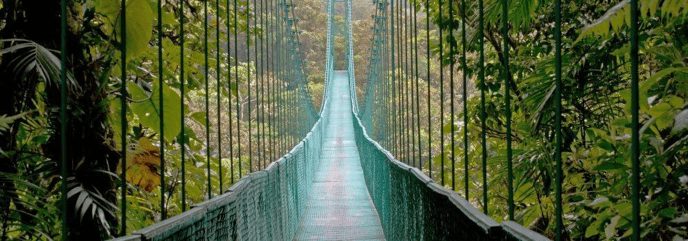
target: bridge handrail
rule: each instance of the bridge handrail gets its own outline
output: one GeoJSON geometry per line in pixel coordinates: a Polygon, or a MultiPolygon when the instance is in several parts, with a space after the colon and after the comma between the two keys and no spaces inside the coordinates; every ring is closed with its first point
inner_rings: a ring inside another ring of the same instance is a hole
{"type": "MultiPolygon", "coordinates": [[[[329,107],[330,102],[327,89],[324,94],[317,120],[305,137],[287,154],[271,164],[264,170],[247,174],[221,195],[193,206],[188,211],[135,232],[131,235],[119,238],[116,240],[166,240],[173,237],[179,240],[217,240],[221,239],[242,240],[284,240],[291,239],[295,236],[299,221],[305,210],[305,204],[319,163],[325,129],[329,116],[324,114],[329,107]]],[[[333,54],[330,36],[331,16],[328,20],[328,41],[325,88],[329,88],[333,74],[333,54]]],[[[332,0],[328,0],[328,14],[332,12],[332,0]]]]}
{"type": "Polygon", "coordinates": [[[435,184],[419,170],[396,160],[392,154],[383,148],[375,141],[369,138],[357,113],[353,113],[355,133],[367,186],[378,212],[386,238],[393,240],[406,238],[410,240],[416,240],[422,238],[430,240],[440,240],[452,237],[472,237],[476,240],[494,239],[504,236],[498,223],[480,212],[457,195],[451,195],[449,191],[435,184]],[[404,202],[409,200],[418,201],[418,203],[404,202]],[[430,201],[430,195],[435,199],[440,201],[430,201]],[[456,225],[458,221],[461,225],[456,225]],[[475,232],[479,230],[483,232],[475,232]]]}
{"type": "MultiPolygon", "coordinates": [[[[386,238],[392,240],[418,240],[422,239],[431,240],[442,240],[460,237],[469,240],[550,240],[540,234],[532,231],[514,222],[503,222],[501,225],[477,209],[466,200],[453,191],[436,184],[420,170],[398,161],[395,157],[367,134],[364,123],[359,117],[358,102],[356,98],[355,74],[349,72],[349,83],[356,141],[358,147],[367,188],[376,207],[386,238]],[[399,202],[389,202],[391,197],[397,197],[399,202]],[[418,201],[409,205],[408,200],[418,201]]],[[[350,22],[351,15],[348,10],[347,22],[349,26],[348,47],[348,61],[350,65],[349,71],[353,65],[353,57],[351,27],[350,22]]]]}
{"type": "Polygon", "coordinates": [[[357,146],[358,146],[367,187],[378,212],[386,237],[391,240],[403,239],[416,240],[420,239],[435,240],[442,240],[454,237],[464,237],[468,240],[549,240],[549,239],[514,222],[503,222],[501,225],[477,209],[455,192],[435,183],[418,169],[405,164],[395,159],[393,155],[374,140],[369,137],[362,122],[357,113],[352,112],[357,146]],[[396,198],[398,202],[393,202],[390,198],[396,198]]]}
{"type": "MultiPolygon", "coordinates": [[[[305,210],[305,204],[319,163],[324,133],[324,128],[329,116],[323,115],[316,123],[306,137],[287,154],[277,161],[272,163],[264,170],[248,174],[233,185],[221,195],[214,198],[192,206],[188,211],[137,231],[131,235],[123,237],[117,240],[166,240],[172,237],[181,240],[218,240],[222,239],[241,240],[286,240],[294,237],[299,221],[305,210]]],[[[325,97],[324,108],[329,107],[329,98],[325,97]]]]}

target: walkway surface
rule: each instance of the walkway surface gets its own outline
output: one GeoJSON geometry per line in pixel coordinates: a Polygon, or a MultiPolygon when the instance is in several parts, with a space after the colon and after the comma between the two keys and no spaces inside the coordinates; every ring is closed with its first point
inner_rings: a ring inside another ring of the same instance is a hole
{"type": "Polygon", "coordinates": [[[311,188],[304,215],[300,221],[295,238],[297,240],[384,240],[384,236],[377,212],[366,187],[360,162],[360,158],[355,141],[348,83],[346,71],[336,71],[333,80],[333,87],[330,96],[331,105],[328,113],[329,117],[320,165],[311,188]]]}

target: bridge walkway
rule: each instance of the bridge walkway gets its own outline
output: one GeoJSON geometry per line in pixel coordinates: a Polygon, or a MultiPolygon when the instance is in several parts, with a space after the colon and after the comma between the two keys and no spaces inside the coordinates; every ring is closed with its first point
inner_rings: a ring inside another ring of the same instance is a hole
{"type": "Polygon", "coordinates": [[[295,238],[297,240],[384,240],[384,236],[377,211],[367,190],[358,150],[355,140],[347,71],[335,71],[330,94],[330,107],[328,113],[323,113],[329,116],[320,164],[310,191],[305,212],[300,221],[295,238]]]}

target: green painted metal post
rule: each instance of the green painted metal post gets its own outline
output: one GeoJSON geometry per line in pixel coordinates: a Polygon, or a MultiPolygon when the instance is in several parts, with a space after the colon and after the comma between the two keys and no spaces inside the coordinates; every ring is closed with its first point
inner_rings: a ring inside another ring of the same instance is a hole
{"type": "Polygon", "coordinates": [[[485,91],[486,87],[485,80],[484,52],[484,11],[483,0],[479,0],[478,4],[479,6],[479,45],[479,78],[481,82],[481,128],[482,150],[482,161],[483,183],[483,210],[485,214],[489,214],[488,212],[487,171],[487,152],[486,135],[485,131],[486,127],[486,119],[487,117],[485,107],[485,91]]]}
{"type": "Polygon", "coordinates": [[[392,129],[393,137],[392,152],[398,157],[397,149],[398,145],[397,132],[397,120],[396,89],[396,69],[395,46],[394,42],[395,40],[395,17],[394,10],[395,12],[394,0],[390,0],[391,6],[391,19],[390,23],[391,35],[391,54],[392,76],[392,85],[391,98],[392,112],[391,112],[393,116],[392,121],[392,129]]]}
{"type": "Polygon", "coordinates": [[[406,132],[405,135],[406,139],[406,143],[404,145],[406,152],[405,158],[407,164],[411,165],[411,151],[413,142],[410,137],[412,130],[412,125],[410,115],[412,111],[409,105],[410,100],[409,95],[409,80],[410,76],[408,70],[410,65],[409,62],[409,45],[409,27],[408,0],[406,0],[403,10],[404,24],[404,40],[403,44],[404,48],[404,64],[405,68],[404,75],[403,97],[406,111],[403,112],[405,116],[405,124],[404,128],[406,132]]]}
{"type": "Polygon", "coordinates": [[[266,32],[268,29],[265,25],[265,17],[266,13],[265,4],[264,0],[261,0],[261,42],[260,40],[261,46],[260,45],[261,53],[261,123],[261,131],[262,149],[263,169],[267,168],[267,163],[268,159],[266,153],[265,123],[266,122],[265,115],[265,88],[266,82],[265,70],[266,60],[265,55],[264,48],[266,37],[266,32]]]}
{"type": "MultiPolygon", "coordinates": [[[[392,38],[390,29],[392,28],[393,22],[389,21],[389,7],[390,2],[385,1],[383,6],[384,10],[384,15],[385,17],[383,22],[384,34],[384,55],[385,61],[384,68],[385,68],[383,77],[384,81],[383,88],[383,93],[384,113],[382,114],[384,119],[384,129],[385,129],[383,137],[386,146],[391,146],[390,137],[392,134],[392,124],[391,120],[392,112],[392,86],[391,79],[395,73],[392,72],[392,53],[389,46],[395,43],[392,38]]],[[[392,14],[394,9],[391,9],[392,14]]]]}
{"type": "Polygon", "coordinates": [[[513,178],[512,141],[511,120],[510,87],[509,55],[508,17],[508,3],[506,0],[502,0],[502,25],[503,36],[504,74],[504,82],[505,94],[504,94],[506,122],[506,139],[507,145],[506,150],[507,158],[508,180],[508,214],[509,220],[514,220],[514,209],[513,178]]]}
{"type": "Polygon", "coordinates": [[[181,152],[181,180],[182,184],[181,197],[181,208],[182,212],[186,211],[186,170],[185,168],[186,164],[185,149],[186,151],[185,142],[185,108],[184,104],[185,96],[185,91],[184,52],[184,43],[185,39],[184,34],[184,2],[179,2],[180,28],[180,87],[181,101],[180,108],[181,138],[180,146],[181,152]]]}
{"type": "Polygon", "coordinates": [[[126,173],[127,147],[126,135],[128,127],[128,124],[126,116],[127,110],[126,100],[127,96],[126,83],[127,78],[126,73],[126,61],[127,57],[126,50],[126,0],[121,0],[120,30],[121,40],[121,79],[120,94],[121,114],[120,112],[121,120],[121,157],[121,169],[122,171],[120,179],[121,183],[121,215],[122,213],[121,222],[121,236],[126,236],[127,233],[126,228],[127,223],[126,216],[126,212],[127,200],[126,196],[127,192],[126,173]]]}
{"type": "MultiPolygon", "coordinates": [[[[275,84],[273,65],[274,57],[274,53],[273,51],[274,47],[272,38],[275,34],[272,34],[273,28],[273,24],[272,20],[274,16],[272,11],[273,9],[272,0],[268,0],[268,4],[267,8],[269,14],[267,22],[268,26],[268,30],[266,34],[267,38],[267,53],[269,54],[267,70],[268,76],[268,93],[270,102],[269,103],[269,108],[272,113],[274,113],[274,105],[275,101],[274,96],[274,82],[275,84]]],[[[269,140],[269,144],[271,152],[270,158],[270,162],[276,160],[275,152],[274,133],[274,128],[273,117],[268,118],[268,124],[270,133],[268,136],[269,140]]]]}
{"type": "Polygon", "coordinates": [[[399,135],[399,160],[405,163],[404,158],[406,147],[404,141],[405,124],[404,111],[403,113],[404,103],[401,101],[404,101],[404,84],[406,71],[405,60],[404,61],[405,53],[404,41],[405,31],[403,19],[404,18],[402,9],[405,7],[400,0],[397,7],[398,11],[397,19],[398,25],[398,64],[399,68],[398,79],[399,84],[398,85],[397,103],[398,107],[398,114],[399,135]]]}
{"type": "MultiPolygon", "coordinates": [[[[289,142],[287,148],[290,148],[296,144],[296,140],[295,136],[298,131],[294,128],[294,123],[295,117],[297,113],[296,106],[294,100],[294,94],[295,90],[287,93],[287,96],[290,108],[289,109],[294,110],[287,113],[288,124],[290,128],[289,142]]],[[[291,84],[294,80],[294,70],[293,65],[294,57],[289,48],[286,48],[285,53],[286,57],[288,58],[286,63],[288,75],[286,80],[291,84]]],[[[292,34],[292,26],[290,21],[287,26],[288,28],[286,32],[286,44],[290,44],[289,40],[292,34]]],[[[289,5],[285,4],[286,9],[285,14],[286,18],[289,19],[289,5]]]]}
{"type": "MultiPolygon", "coordinates": [[[[253,173],[252,158],[253,151],[252,148],[252,128],[251,111],[252,113],[251,106],[251,72],[250,68],[251,66],[250,59],[251,61],[250,54],[250,38],[251,40],[250,31],[250,0],[246,0],[246,19],[247,29],[246,40],[247,62],[247,91],[248,113],[247,111],[248,117],[248,157],[249,173],[253,173]]],[[[256,31],[255,26],[254,27],[254,31],[256,31]]],[[[255,0],[254,1],[254,8],[255,6],[255,0]]]]}
{"type": "Polygon", "coordinates": [[[281,149],[283,154],[287,151],[286,147],[288,139],[287,138],[285,125],[287,124],[285,120],[286,116],[285,110],[286,100],[285,88],[284,84],[286,79],[285,61],[286,55],[285,57],[284,38],[285,34],[284,17],[282,12],[283,3],[280,3],[278,11],[279,15],[279,19],[280,27],[279,25],[280,36],[279,40],[280,42],[279,46],[281,46],[279,53],[280,53],[279,59],[280,73],[280,79],[281,83],[280,88],[280,105],[279,103],[280,109],[279,111],[280,115],[280,132],[282,136],[281,141],[281,149]]]}
{"type": "Polygon", "coordinates": [[[158,69],[159,91],[159,105],[160,111],[159,115],[160,121],[159,125],[160,129],[159,137],[160,153],[160,200],[161,216],[161,220],[165,220],[167,217],[167,211],[165,205],[165,147],[164,124],[164,106],[163,89],[164,81],[163,77],[162,36],[162,1],[158,0],[157,5],[158,17],[157,15],[158,49],[158,69]]]}
{"type": "MultiPolygon", "coordinates": [[[[255,71],[254,76],[256,84],[255,89],[256,101],[256,112],[255,116],[256,128],[256,152],[258,157],[257,164],[257,168],[258,170],[262,169],[260,156],[261,150],[260,125],[259,120],[260,98],[259,85],[262,87],[260,78],[263,76],[259,76],[259,60],[260,54],[259,49],[258,26],[258,16],[260,9],[257,0],[253,0],[253,23],[254,29],[253,34],[254,42],[253,40],[254,48],[254,65],[255,71]]],[[[250,127],[249,136],[251,140],[253,135],[252,128],[251,110],[250,112],[251,104],[251,99],[249,96],[249,129],[250,127]]],[[[252,147],[250,150],[249,160],[252,160],[254,155],[252,147]]],[[[253,145],[252,141],[249,140],[249,145],[253,145]]],[[[250,84],[249,89],[250,91],[250,84]]]]}
{"type": "MultiPolygon", "coordinates": [[[[232,94],[233,92],[231,88],[231,45],[230,33],[231,29],[230,22],[230,0],[226,0],[226,17],[227,39],[227,75],[228,97],[228,109],[229,137],[229,143],[230,175],[230,183],[234,184],[235,180],[234,173],[234,162],[233,139],[233,134],[232,127],[233,129],[232,112],[232,94]]],[[[236,14],[235,10],[233,14],[236,14]]],[[[235,60],[238,61],[236,58],[235,56],[235,60]]],[[[236,24],[234,27],[236,28],[236,24]]],[[[237,41],[235,38],[235,42],[237,41]]]]}
{"type": "Polygon", "coordinates": [[[406,9],[408,5],[406,0],[402,0],[403,5],[400,4],[400,13],[399,17],[400,21],[400,26],[402,26],[402,30],[400,30],[400,38],[401,60],[400,65],[403,65],[403,75],[399,78],[403,81],[400,86],[400,94],[401,108],[406,111],[400,111],[402,120],[401,125],[401,138],[402,158],[399,160],[403,160],[406,164],[410,164],[408,159],[409,153],[408,142],[408,131],[409,131],[407,114],[408,114],[407,96],[408,80],[408,48],[407,44],[408,38],[407,25],[408,27],[406,9]]]}
{"type": "MultiPolygon", "coordinates": [[[[393,30],[393,26],[394,22],[388,18],[385,22],[386,30],[387,55],[387,65],[388,67],[386,81],[386,95],[387,113],[385,117],[386,118],[387,128],[386,136],[387,142],[387,146],[393,146],[393,128],[392,124],[393,118],[393,95],[392,97],[393,90],[392,86],[393,86],[394,71],[392,67],[394,63],[393,52],[393,47],[394,43],[393,36],[390,34],[393,30]]],[[[393,16],[394,11],[392,3],[394,1],[390,0],[388,1],[390,6],[386,7],[387,16],[393,16]]]]}
{"type": "Polygon", "coordinates": [[[67,100],[67,63],[67,6],[66,0],[61,0],[60,11],[61,24],[60,47],[60,55],[61,59],[60,66],[60,94],[61,98],[60,105],[60,119],[61,161],[60,165],[61,173],[61,201],[60,205],[61,211],[60,216],[62,224],[61,227],[61,235],[63,240],[69,240],[69,231],[67,214],[68,212],[67,198],[68,194],[67,181],[68,177],[67,164],[67,140],[66,136],[67,132],[67,126],[66,124],[67,118],[66,114],[67,110],[66,104],[67,100]]]}
{"type": "Polygon", "coordinates": [[[282,88],[283,84],[282,79],[282,37],[281,12],[280,9],[281,5],[278,1],[275,7],[275,45],[280,47],[275,51],[276,55],[276,79],[278,84],[276,84],[277,87],[275,91],[276,93],[276,113],[277,131],[278,153],[281,155],[284,149],[283,146],[284,140],[283,135],[282,124],[283,124],[281,112],[282,108],[282,88]]]}
{"type": "MultiPolygon", "coordinates": [[[[444,147],[444,130],[443,132],[444,124],[444,81],[444,66],[443,62],[444,56],[443,44],[444,35],[443,37],[442,25],[438,28],[439,30],[439,44],[440,52],[439,50],[440,76],[439,82],[440,84],[440,122],[440,160],[441,168],[440,172],[441,182],[441,186],[445,186],[445,171],[444,173],[445,166],[444,162],[446,158],[446,155],[444,147]]],[[[438,12],[439,18],[439,22],[443,24],[443,1],[439,0],[438,12]]]]}
{"type": "Polygon", "coordinates": [[[277,109],[278,117],[278,132],[281,136],[279,139],[279,153],[283,154],[285,149],[284,146],[284,133],[283,124],[284,124],[282,112],[283,106],[283,50],[282,46],[283,32],[283,28],[281,10],[281,3],[278,2],[276,11],[277,15],[276,19],[278,37],[277,38],[277,45],[280,46],[279,50],[277,51],[278,55],[277,62],[278,72],[277,76],[280,83],[278,86],[277,96],[278,100],[278,111],[277,109]]]}
{"type": "Polygon", "coordinates": [[[396,75],[397,73],[396,94],[394,95],[396,108],[395,115],[397,128],[396,135],[397,135],[396,154],[399,160],[401,160],[403,151],[402,145],[402,125],[403,125],[400,114],[401,112],[401,101],[400,97],[402,93],[401,88],[402,71],[403,69],[401,59],[402,55],[401,34],[401,4],[399,0],[397,3],[397,17],[396,22],[397,34],[396,39],[397,37],[397,51],[396,60],[398,69],[396,75]]]}
{"type": "Polygon", "coordinates": [[[271,71],[272,86],[271,97],[271,109],[272,115],[270,129],[272,132],[271,141],[272,139],[273,161],[276,161],[279,157],[278,131],[277,112],[277,91],[278,71],[277,69],[278,67],[276,55],[279,55],[276,49],[277,45],[277,41],[276,8],[274,0],[270,0],[270,7],[271,11],[270,20],[271,28],[270,35],[271,33],[270,40],[271,48],[269,52],[271,57],[270,63],[271,71]]]}
{"type": "Polygon", "coordinates": [[[208,47],[208,11],[207,4],[208,0],[204,0],[204,64],[205,92],[205,103],[206,119],[205,123],[206,137],[206,157],[207,173],[207,177],[208,199],[212,199],[212,192],[210,159],[210,135],[209,128],[210,124],[209,107],[209,70],[208,47]]]}
{"type": "Polygon", "coordinates": [[[466,27],[466,4],[465,0],[462,0],[461,10],[462,26],[462,65],[463,69],[462,74],[463,80],[462,84],[463,92],[462,90],[463,108],[463,117],[464,123],[463,127],[464,151],[464,181],[465,191],[464,198],[469,201],[469,168],[468,145],[468,120],[467,97],[467,74],[468,70],[466,58],[467,50],[466,27]]]}
{"type": "Polygon", "coordinates": [[[279,90],[278,86],[279,76],[279,53],[278,36],[279,32],[278,23],[279,18],[277,5],[276,5],[274,0],[271,0],[272,14],[271,23],[272,21],[272,40],[273,50],[271,51],[272,55],[272,59],[273,95],[272,99],[273,105],[273,130],[274,128],[273,138],[274,142],[273,145],[275,156],[274,160],[277,160],[281,154],[280,149],[280,141],[279,136],[280,132],[279,125],[280,127],[279,118],[279,109],[278,105],[279,101],[279,90]]]}
{"type": "Polygon", "coordinates": [[[452,190],[456,192],[455,171],[455,143],[454,106],[454,97],[455,93],[454,88],[454,44],[455,46],[454,37],[454,22],[453,1],[451,0],[449,2],[449,17],[451,21],[450,24],[450,40],[449,38],[450,46],[450,111],[451,149],[451,163],[452,175],[451,173],[452,181],[452,190]]]}
{"type": "Polygon", "coordinates": [[[294,86],[294,81],[296,81],[295,62],[295,57],[292,51],[291,40],[294,33],[293,22],[293,18],[289,16],[291,5],[285,1],[284,2],[285,10],[284,8],[285,28],[285,36],[284,43],[286,47],[284,51],[285,57],[285,96],[287,103],[287,107],[285,107],[285,117],[286,121],[285,126],[285,130],[288,129],[288,141],[286,147],[287,151],[294,145],[296,144],[296,138],[299,131],[296,127],[297,122],[294,121],[299,113],[298,107],[296,101],[296,97],[297,87],[290,91],[289,90],[289,86],[294,86]]]}
{"type": "Polygon", "coordinates": [[[256,88],[256,122],[257,158],[258,170],[263,169],[263,163],[264,159],[262,155],[264,151],[262,147],[263,141],[262,135],[261,120],[260,116],[263,110],[262,103],[263,89],[264,85],[263,80],[263,63],[262,34],[264,30],[262,22],[262,1],[256,2],[254,12],[254,22],[256,30],[260,27],[261,31],[260,38],[257,31],[254,32],[255,40],[254,44],[255,48],[256,88]]]}
{"type": "MultiPolygon", "coordinates": [[[[256,48],[260,45],[260,49],[259,55],[256,51],[256,63],[260,65],[260,73],[256,76],[260,76],[259,81],[256,83],[260,85],[260,92],[257,91],[257,109],[260,109],[260,111],[257,110],[256,117],[258,136],[257,134],[258,144],[258,150],[259,158],[258,162],[259,166],[259,169],[263,169],[266,165],[265,164],[265,159],[264,152],[265,154],[264,135],[264,90],[264,71],[263,40],[263,35],[265,30],[263,22],[263,6],[264,8],[263,0],[260,0],[260,7],[256,6],[258,13],[256,13],[256,21],[255,23],[258,27],[258,15],[260,15],[260,22],[261,34],[259,39],[257,35],[256,38],[257,43],[256,48]],[[262,121],[259,117],[259,113],[262,114],[262,121]],[[257,58],[260,57],[260,60],[257,58]]],[[[256,71],[258,71],[258,65],[257,67],[256,71]]]]}
{"type": "Polygon", "coordinates": [[[639,129],[640,127],[639,118],[639,76],[638,72],[639,50],[638,16],[639,12],[637,0],[630,0],[631,16],[631,75],[631,97],[632,127],[632,154],[631,158],[632,164],[632,226],[633,228],[632,239],[636,241],[641,239],[641,231],[640,200],[641,196],[640,191],[640,135],[639,129]]]}
{"type": "Polygon", "coordinates": [[[556,240],[559,241],[563,240],[562,233],[562,196],[561,192],[563,179],[561,153],[562,142],[561,133],[561,104],[562,100],[561,95],[561,67],[561,0],[555,0],[555,78],[555,101],[556,105],[555,124],[556,146],[555,154],[556,170],[555,200],[556,204],[555,209],[556,231],[555,229],[556,240]]]}
{"type": "Polygon", "coordinates": [[[385,88],[385,112],[386,110],[385,119],[386,127],[385,144],[388,148],[386,149],[392,150],[393,135],[392,116],[392,102],[393,100],[391,95],[392,93],[392,79],[394,75],[392,68],[393,59],[392,57],[393,53],[391,47],[394,43],[393,39],[391,35],[391,29],[393,26],[393,21],[390,21],[389,16],[394,14],[393,13],[394,8],[390,8],[392,0],[384,4],[388,4],[385,9],[387,18],[385,20],[385,46],[386,54],[385,52],[386,64],[385,88]]]}
{"type": "Polygon", "coordinates": [[[221,81],[220,54],[220,31],[219,27],[220,25],[219,4],[220,0],[216,0],[216,22],[215,26],[216,36],[216,78],[217,84],[216,88],[217,102],[217,138],[218,142],[217,149],[218,166],[219,182],[220,193],[224,192],[223,191],[222,149],[222,125],[221,119],[222,115],[221,106],[222,106],[221,99],[221,81]]]}
{"type": "MultiPolygon", "coordinates": [[[[387,147],[391,150],[391,141],[394,139],[389,137],[393,136],[391,119],[392,113],[392,108],[391,87],[392,85],[391,80],[395,74],[392,71],[393,58],[392,57],[393,52],[390,49],[393,44],[393,40],[391,36],[391,29],[394,23],[387,18],[385,20],[385,50],[386,66],[387,70],[385,72],[385,101],[384,99],[385,107],[385,143],[387,147]]],[[[390,13],[393,14],[393,7],[391,11],[386,0],[385,1],[385,15],[389,16],[390,13]]],[[[392,4],[392,1],[390,0],[388,4],[392,4]]]]}
{"type": "Polygon", "coordinates": [[[417,162],[418,162],[417,167],[418,169],[422,170],[422,153],[421,138],[420,115],[420,108],[419,101],[420,97],[419,84],[419,71],[418,60],[419,62],[418,53],[418,36],[417,15],[418,9],[415,7],[419,6],[416,0],[414,0],[414,5],[413,9],[414,11],[413,15],[414,29],[414,35],[413,35],[415,50],[414,61],[415,59],[415,90],[416,88],[415,97],[416,123],[417,139],[417,149],[418,153],[417,162]]]}
{"type": "Polygon", "coordinates": [[[241,146],[241,124],[240,91],[240,81],[238,73],[239,73],[239,67],[238,34],[238,24],[237,20],[238,16],[238,0],[233,0],[234,6],[233,10],[234,18],[233,16],[234,28],[234,36],[235,66],[235,87],[237,88],[236,105],[236,115],[237,121],[236,128],[237,136],[237,151],[239,179],[241,179],[243,175],[242,167],[241,146]]]}
{"type": "MultiPolygon", "coordinates": [[[[387,146],[391,146],[393,138],[392,115],[392,100],[392,78],[394,77],[394,73],[392,68],[393,62],[393,52],[392,47],[394,43],[391,33],[393,26],[393,21],[389,21],[389,19],[385,19],[386,33],[386,48],[387,68],[385,80],[386,88],[385,98],[386,108],[386,113],[385,117],[386,123],[386,129],[387,129],[385,137],[387,146]]],[[[386,8],[386,16],[393,15],[392,0],[389,1],[390,6],[386,8]]]]}
{"type": "Polygon", "coordinates": [[[431,62],[430,53],[430,9],[429,0],[425,0],[426,20],[426,45],[427,77],[427,106],[428,110],[427,114],[428,130],[428,173],[430,178],[432,178],[432,131],[431,112],[431,96],[430,92],[431,86],[431,69],[430,60],[431,62]]]}

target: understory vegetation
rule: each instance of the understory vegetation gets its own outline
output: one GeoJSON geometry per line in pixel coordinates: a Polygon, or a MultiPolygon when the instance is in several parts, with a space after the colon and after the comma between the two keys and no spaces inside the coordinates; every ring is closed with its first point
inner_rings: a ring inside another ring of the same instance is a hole
{"type": "MultiPolygon", "coordinates": [[[[451,168],[451,150],[455,149],[456,180],[452,180],[451,169],[445,168],[445,186],[451,188],[454,181],[456,191],[465,196],[478,208],[488,204],[491,217],[498,220],[507,220],[506,112],[504,102],[504,89],[510,87],[512,120],[516,222],[553,238],[555,224],[554,103],[554,2],[546,0],[509,0],[509,31],[507,37],[502,34],[502,1],[485,0],[485,82],[488,192],[489,204],[482,203],[481,118],[480,91],[468,92],[468,123],[463,123],[463,108],[456,102],[455,122],[442,128],[432,128],[434,137],[445,131],[445,145],[454,136],[456,146],[446,145],[442,154],[437,146],[433,150],[432,166],[436,174],[442,161],[451,168]],[[503,74],[503,40],[508,37],[510,75],[506,88],[503,74]],[[468,131],[468,176],[464,175],[463,131],[468,131]],[[464,182],[468,177],[470,193],[464,192],[464,182]],[[451,124],[456,125],[456,133],[451,133],[451,124]]],[[[562,102],[564,229],[565,239],[576,240],[625,239],[631,234],[631,180],[637,177],[631,177],[630,70],[630,5],[627,1],[562,1],[563,75],[562,102]]],[[[681,240],[688,237],[688,38],[688,1],[640,1],[640,131],[641,165],[640,169],[642,237],[648,240],[681,240]]],[[[454,15],[449,21],[449,2],[430,1],[430,20],[443,31],[445,67],[454,59],[457,76],[453,81],[460,86],[463,73],[478,90],[483,84],[478,77],[478,7],[476,1],[467,1],[466,12],[461,11],[461,1],[454,1],[454,15]],[[461,60],[461,25],[466,24],[468,72],[462,73],[461,60]],[[439,21],[439,9],[443,9],[443,22],[439,21]]],[[[431,41],[431,50],[437,58],[439,50],[438,40],[431,41]]],[[[427,130],[427,123],[421,121],[421,129],[427,130]]],[[[424,155],[426,173],[429,158],[424,155]]],[[[418,8],[424,7],[425,2],[419,1],[418,8]]],[[[444,115],[447,124],[450,115],[444,115]]]]}
{"type": "MultiPolygon", "coordinates": [[[[285,118],[272,103],[298,98],[292,82],[262,68],[274,53],[253,47],[270,42],[245,39],[266,32],[268,24],[254,28],[253,15],[276,21],[280,17],[246,10],[248,1],[238,1],[237,25],[231,0],[208,1],[208,70],[204,66],[204,0],[162,0],[163,76],[158,75],[157,0],[127,0],[126,77],[121,77],[120,0],[67,0],[68,38],[67,133],[60,132],[60,1],[1,0],[0,5],[0,240],[60,239],[60,162],[61,135],[65,134],[68,145],[68,216],[71,238],[77,240],[99,240],[118,236],[121,214],[121,172],[127,172],[127,230],[131,232],[160,221],[164,212],[170,217],[225,190],[250,170],[259,170],[289,151],[302,137],[288,128],[300,120],[285,118]],[[286,86],[283,97],[259,100],[256,95],[262,86],[261,72],[280,86],[286,86]],[[128,127],[123,132],[119,88],[127,86],[126,117],[128,127]],[[186,200],[181,200],[182,152],[186,162],[186,200]],[[163,88],[164,130],[160,129],[158,89],[163,88]],[[121,170],[122,136],[126,139],[127,168],[121,170]],[[184,56],[182,52],[180,6],[184,6],[184,56]],[[259,149],[258,135],[278,144],[259,149]],[[206,184],[210,164],[210,188],[206,184]],[[160,159],[162,142],[165,159],[160,159]]],[[[434,180],[455,190],[478,208],[488,204],[492,219],[507,220],[506,121],[503,70],[503,38],[508,37],[512,118],[516,222],[551,237],[554,232],[554,70],[554,2],[549,0],[509,0],[509,35],[501,35],[501,1],[485,0],[485,84],[478,77],[477,1],[467,1],[464,13],[459,0],[452,1],[454,16],[449,16],[449,1],[429,0],[429,15],[424,0],[410,3],[418,10],[418,35],[400,40],[408,46],[418,43],[418,73],[407,71],[408,66],[398,67],[403,78],[397,83],[414,85],[418,74],[420,129],[409,129],[409,139],[417,144],[416,133],[420,132],[421,146],[414,144],[410,155],[397,156],[404,163],[418,157],[425,173],[432,171],[434,180]],[[483,203],[480,91],[485,89],[489,203],[483,203]],[[468,72],[462,72],[462,24],[466,24],[468,72]],[[467,95],[468,124],[463,122],[462,95],[467,95]],[[463,159],[463,132],[468,132],[468,160],[463,159]],[[449,78],[451,59],[454,63],[454,79],[449,78]],[[464,75],[468,78],[466,94],[462,92],[464,75]],[[464,180],[469,179],[469,193],[464,193],[464,180]],[[453,94],[455,110],[449,110],[453,94]],[[442,132],[445,146],[439,145],[442,132]],[[452,81],[456,91],[448,91],[452,81]]],[[[563,93],[564,223],[566,240],[604,240],[628,238],[631,231],[630,70],[629,1],[563,0],[563,93]]],[[[641,208],[643,238],[649,240],[679,240],[688,238],[688,0],[639,0],[641,10],[640,37],[641,208]]],[[[318,108],[323,98],[327,19],[325,0],[295,0],[293,10],[299,35],[299,50],[313,103],[318,108]]],[[[354,54],[358,96],[366,96],[374,7],[369,0],[353,1],[354,54]]],[[[335,37],[335,55],[344,56],[344,36],[335,37]]],[[[379,140],[388,149],[392,149],[391,135],[379,140]]],[[[345,24],[341,13],[335,19],[341,29],[345,24]]],[[[339,59],[335,68],[344,69],[344,59],[339,59]]],[[[406,140],[406,129],[399,137],[406,140]]]]}

